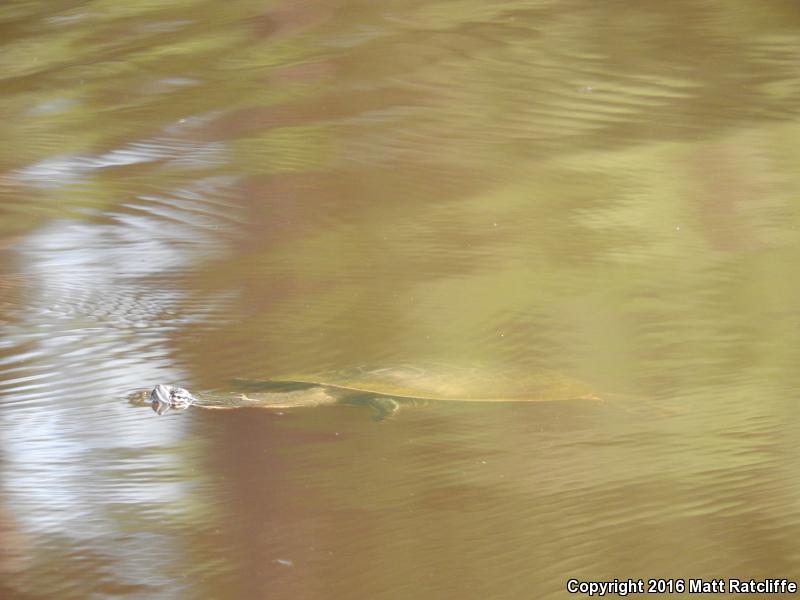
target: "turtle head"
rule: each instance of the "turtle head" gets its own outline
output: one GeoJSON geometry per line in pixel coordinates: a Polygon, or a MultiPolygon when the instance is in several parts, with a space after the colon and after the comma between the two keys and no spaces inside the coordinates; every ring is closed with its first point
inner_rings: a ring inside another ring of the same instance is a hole
{"type": "Polygon", "coordinates": [[[186,390],[182,388],[160,384],[155,386],[150,395],[150,401],[152,408],[157,414],[161,415],[167,412],[171,409],[176,410],[184,410],[197,400],[186,390]]]}

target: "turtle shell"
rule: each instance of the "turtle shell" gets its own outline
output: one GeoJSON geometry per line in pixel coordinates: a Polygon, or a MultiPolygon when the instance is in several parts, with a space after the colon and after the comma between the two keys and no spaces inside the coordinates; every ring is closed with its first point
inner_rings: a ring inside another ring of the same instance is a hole
{"type": "Polygon", "coordinates": [[[540,371],[505,373],[496,369],[490,369],[433,364],[424,366],[407,365],[385,366],[360,366],[355,368],[324,372],[319,374],[295,374],[269,380],[276,383],[299,383],[319,386],[344,392],[363,393],[402,398],[437,400],[499,402],[549,401],[575,399],[597,399],[590,387],[583,383],[554,372],[540,371]]]}

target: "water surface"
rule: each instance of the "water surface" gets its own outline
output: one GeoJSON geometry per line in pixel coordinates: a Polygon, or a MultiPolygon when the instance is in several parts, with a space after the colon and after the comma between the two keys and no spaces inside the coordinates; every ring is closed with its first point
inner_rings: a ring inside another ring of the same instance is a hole
{"type": "Polygon", "coordinates": [[[0,597],[26,598],[563,598],[567,579],[799,577],[800,486],[796,481],[798,283],[798,176],[800,15],[790,2],[674,3],[658,7],[586,2],[228,2],[92,2],[6,2],[0,9],[0,78],[0,363],[0,597]],[[125,401],[126,394],[164,381],[196,390],[229,388],[235,378],[259,379],[371,365],[444,364],[527,380],[551,372],[589,387],[602,399],[527,403],[425,403],[376,423],[367,407],[334,406],[303,410],[190,411],[161,417],[125,401]]]}

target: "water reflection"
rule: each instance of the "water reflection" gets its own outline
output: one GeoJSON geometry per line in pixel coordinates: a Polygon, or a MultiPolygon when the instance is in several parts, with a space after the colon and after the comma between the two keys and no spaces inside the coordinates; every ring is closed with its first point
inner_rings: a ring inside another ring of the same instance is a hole
{"type": "Polygon", "coordinates": [[[198,256],[217,253],[227,244],[228,225],[237,221],[230,205],[215,209],[230,184],[230,178],[211,178],[166,196],[145,196],[94,223],[59,221],[16,244],[13,267],[24,274],[20,281],[23,292],[9,308],[8,321],[3,327],[0,388],[6,407],[1,416],[6,476],[2,493],[6,506],[26,508],[11,514],[20,528],[37,534],[25,550],[26,560],[12,562],[22,589],[33,589],[46,595],[135,594],[181,597],[184,591],[163,568],[179,551],[160,523],[184,515],[184,500],[196,483],[172,454],[183,436],[181,422],[165,419],[140,430],[141,419],[119,399],[127,391],[161,381],[181,381],[188,376],[174,356],[169,337],[177,330],[202,327],[230,301],[230,293],[189,300],[176,273],[187,273],[198,256]],[[61,572],[78,568],[84,575],[65,586],[61,572]],[[205,194],[216,197],[205,203],[205,194]]]}

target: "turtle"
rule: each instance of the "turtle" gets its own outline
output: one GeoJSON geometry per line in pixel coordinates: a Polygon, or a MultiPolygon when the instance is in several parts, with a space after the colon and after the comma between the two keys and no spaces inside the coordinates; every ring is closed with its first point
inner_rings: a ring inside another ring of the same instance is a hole
{"type": "Polygon", "coordinates": [[[146,400],[159,416],[169,411],[185,410],[191,406],[210,409],[229,409],[247,407],[286,409],[335,404],[366,405],[375,409],[375,420],[381,420],[396,413],[402,405],[434,401],[487,402],[521,402],[567,400],[600,400],[587,385],[554,372],[532,371],[522,375],[476,367],[460,367],[436,364],[423,366],[409,365],[366,366],[312,374],[298,374],[265,380],[234,379],[235,392],[210,392],[194,395],[184,388],[162,384],[156,385],[146,400]]]}

